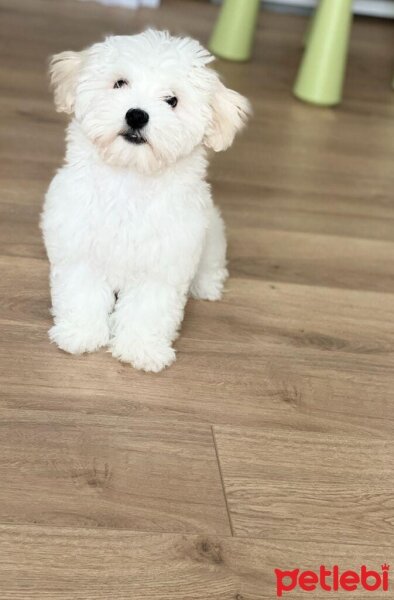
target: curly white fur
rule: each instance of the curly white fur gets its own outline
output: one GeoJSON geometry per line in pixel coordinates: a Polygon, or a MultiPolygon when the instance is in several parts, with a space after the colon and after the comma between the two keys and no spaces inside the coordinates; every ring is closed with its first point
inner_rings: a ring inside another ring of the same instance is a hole
{"type": "Polygon", "coordinates": [[[206,182],[206,147],[219,151],[230,146],[236,133],[242,126],[249,111],[247,100],[221,83],[216,73],[206,65],[213,59],[194,39],[170,37],[168,33],[150,30],[135,36],[113,36],[81,52],[65,52],[52,57],[51,72],[57,109],[74,115],[68,129],[66,161],[54,178],[47,193],[42,219],[42,229],[51,267],[52,312],[55,320],[49,336],[63,350],[77,354],[108,346],[114,356],[143,370],[158,372],[176,359],[172,345],[182,321],[185,303],[190,292],[195,298],[214,300],[220,299],[226,276],[226,243],[222,218],[212,202],[209,186],[206,182]],[[149,113],[149,121],[142,131],[145,143],[137,145],[121,136],[126,130],[125,113],[132,108],[139,108],[149,113]],[[174,109],[165,100],[174,95],[179,99],[174,109]],[[117,79],[125,82],[121,88],[113,88],[117,79]]]}

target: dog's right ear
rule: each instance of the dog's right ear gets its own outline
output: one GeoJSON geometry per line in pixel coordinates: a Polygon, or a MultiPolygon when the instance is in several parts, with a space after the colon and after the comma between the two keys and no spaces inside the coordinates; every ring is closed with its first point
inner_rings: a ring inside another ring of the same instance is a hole
{"type": "Polygon", "coordinates": [[[51,84],[54,90],[54,98],[57,112],[65,112],[69,114],[73,113],[76,91],[77,77],[82,61],[82,52],[77,52],[67,51],[55,55],[51,58],[49,71],[51,80],[51,84]]]}

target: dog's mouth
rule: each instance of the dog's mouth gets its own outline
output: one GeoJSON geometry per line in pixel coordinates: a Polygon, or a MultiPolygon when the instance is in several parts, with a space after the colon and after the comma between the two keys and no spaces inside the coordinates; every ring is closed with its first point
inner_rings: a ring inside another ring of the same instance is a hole
{"type": "Polygon", "coordinates": [[[123,132],[120,134],[127,142],[138,145],[147,143],[147,141],[142,135],[140,131],[130,129],[129,131],[123,132]]]}

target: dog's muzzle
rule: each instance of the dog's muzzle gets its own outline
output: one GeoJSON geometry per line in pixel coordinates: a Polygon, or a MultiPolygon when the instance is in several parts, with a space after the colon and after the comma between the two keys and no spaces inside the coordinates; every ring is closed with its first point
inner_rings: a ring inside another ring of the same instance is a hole
{"type": "Polygon", "coordinates": [[[124,132],[122,132],[121,135],[124,139],[130,143],[132,143],[138,145],[146,143],[147,141],[142,135],[140,131],[136,131],[131,129],[124,132]]]}
{"type": "Polygon", "coordinates": [[[122,133],[122,135],[128,142],[136,144],[141,144],[146,143],[146,139],[144,137],[141,133],[141,130],[145,127],[149,120],[149,114],[145,111],[138,108],[128,109],[125,116],[125,120],[128,126],[128,130],[122,133]]]}

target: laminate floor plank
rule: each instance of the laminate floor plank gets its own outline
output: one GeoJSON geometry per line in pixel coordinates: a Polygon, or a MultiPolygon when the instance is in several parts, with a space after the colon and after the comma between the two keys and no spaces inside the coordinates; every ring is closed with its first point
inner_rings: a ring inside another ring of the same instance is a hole
{"type": "Polygon", "coordinates": [[[374,544],[383,546],[392,546],[394,538],[394,440],[392,436],[379,439],[368,434],[356,436],[339,433],[326,434],[311,432],[307,436],[299,432],[263,432],[258,429],[222,427],[216,426],[214,430],[218,454],[234,535],[275,540],[285,539],[304,540],[334,544],[339,540],[362,545],[374,544]]]}
{"type": "MultiPolygon", "coordinates": [[[[120,531],[55,527],[0,526],[0,586],[3,600],[105,600],[111,599],[122,600],[203,600],[214,598],[218,600],[273,600],[276,596],[275,568],[286,569],[298,567],[316,569],[316,565],[324,564],[328,567],[338,564],[359,570],[361,564],[366,564],[379,571],[394,547],[366,546],[351,544],[321,544],[309,541],[279,541],[246,539],[207,535],[148,534],[120,531]]],[[[289,596],[297,600],[305,599],[305,591],[294,589],[289,596]]],[[[316,590],[312,596],[318,600],[327,599],[327,592],[316,590]]],[[[365,597],[365,591],[345,594],[350,599],[365,597]]],[[[375,591],[373,597],[379,600],[387,599],[387,593],[375,591]]]]}
{"type": "Polygon", "coordinates": [[[86,527],[178,532],[207,532],[225,534],[230,532],[220,476],[210,427],[159,421],[149,418],[112,418],[56,412],[10,410],[0,412],[0,523],[58,525],[82,528],[86,527]]]}

